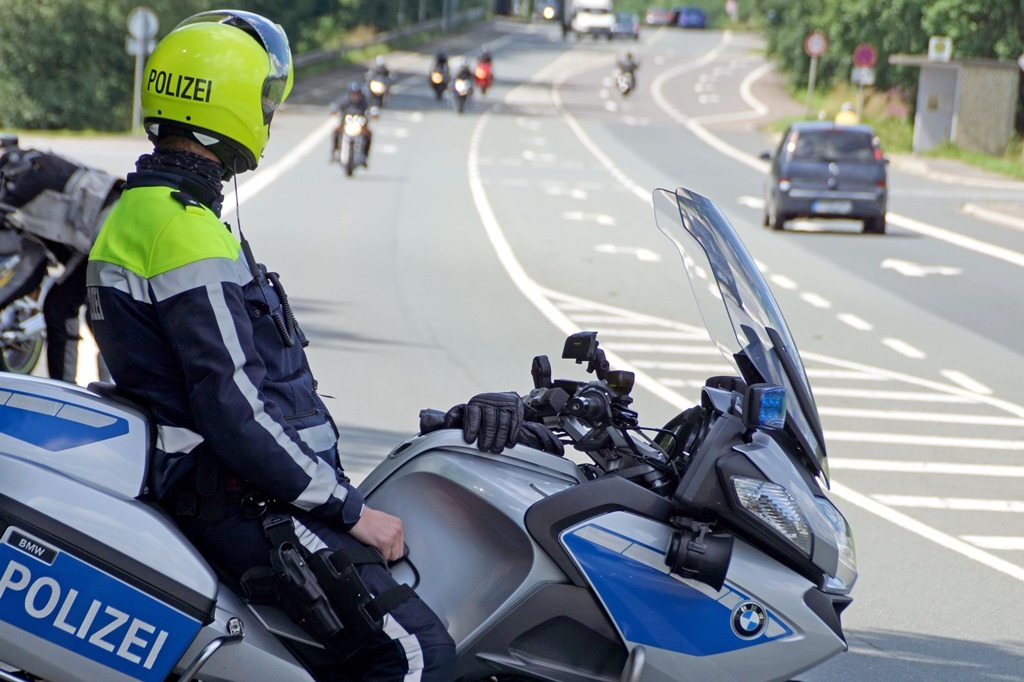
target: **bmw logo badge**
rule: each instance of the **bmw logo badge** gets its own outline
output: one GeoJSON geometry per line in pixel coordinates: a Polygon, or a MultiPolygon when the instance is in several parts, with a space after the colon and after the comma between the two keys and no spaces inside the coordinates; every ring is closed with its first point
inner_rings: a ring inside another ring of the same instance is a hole
{"type": "Polygon", "coordinates": [[[733,612],[731,621],[733,630],[737,636],[747,639],[755,638],[764,631],[768,620],[766,612],[760,605],[751,601],[747,601],[740,604],[733,612]]]}

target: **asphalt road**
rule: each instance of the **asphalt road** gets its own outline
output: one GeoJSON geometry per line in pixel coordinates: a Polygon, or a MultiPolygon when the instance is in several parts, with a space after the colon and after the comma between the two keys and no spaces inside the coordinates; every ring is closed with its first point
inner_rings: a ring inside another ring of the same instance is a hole
{"type": "MultiPolygon", "coordinates": [[[[697,398],[703,379],[726,368],[700,336],[681,266],[662,248],[651,208],[652,188],[686,186],[715,200],[729,216],[771,284],[807,365],[826,432],[834,498],[855,529],[861,576],[843,620],[851,650],[800,676],[800,680],[1007,680],[1024,678],[1024,643],[1014,615],[1024,600],[1024,478],[1020,276],[1024,261],[1024,232],[1011,221],[993,222],[963,208],[1024,202],[1024,185],[978,176],[950,183],[920,174],[911,159],[891,164],[889,234],[868,237],[852,222],[796,221],[782,234],[761,227],[763,164],[756,155],[773,144],[766,122],[798,111],[765,68],[756,38],[713,31],[646,31],[638,45],[588,41],[567,45],[552,25],[491,25],[447,42],[450,53],[472,53],[485,41],[495,58],[496,86],[462,115],[434,100],[425,79],[435,46],[390,57],[399,83],[377,122],[370,168],[349,179],[328,162],[329,105],[353,74],[330,74],[304,85],[275,119],[273,136],[260,170],[241,180],[238,215],[258,258],[279,271],[308,338],[311,362],[341,426],[346,466],[357,480],[415,427],[419,408],[447,407],[483,390],[529,390],[531,357],[550,354],[559,375],[579,377],[579,369],[558,359],[566,332],[593,328],[616,359],[644,376],[635,396],[642,422],[656,427],[697,398]],[[638,91],[623,101],[611,86],[616,55],[633,48],[642,62],[638,91]]],[[[24,138],[121,173],[146,145],[138,139],[56,141],[24,138]]]]}

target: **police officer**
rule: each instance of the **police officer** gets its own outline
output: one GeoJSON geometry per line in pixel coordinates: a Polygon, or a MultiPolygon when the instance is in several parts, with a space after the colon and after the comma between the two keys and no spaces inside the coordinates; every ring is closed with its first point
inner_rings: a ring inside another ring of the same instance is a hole
{"type": "MultiPolygon", "coordinates": [[[[255,262],[244,240],[234,235],[219,218],[223,180],[256,167],[267,142],[271,120],[292,86],[291,56],[284,31],[260,15],[224,9],[198,14],[185,20],[161,40],[147,62],[142,97],[144,125],[155,150],[139,158],[120,201],[99,233],[88,264],[89,311],[97,340],[119,390],[149,406],[156,422],[156,456],[150,468],[149,488],[214,564],[236,578],[261,565],[278,569],[286,546],[273,538],[282,534],[302,550],[308,566],[319,557],[345,559],[372,595],[398,594],[368,623],[345,622],[346,627],[328,641],[329,649],[356,651],[345,663],[346,675],[371,680],[452,680],[454,673],[454,645],[440,620],[414,593],[403,596],[383,564],[404,552],[401,520],[367,506],[338,463],[336,427],[318,392],[303,349],[307,342],[292,314],[278,277],[255,262]]],[[[346,613],[343,585],[318,579],[336,613],[346,613]]],[[[504,405],[488,401],[488,412],[497,420],[504,405]]],[[[317,634],[326,637],[332,632],[315,626],[317,634]]]]}

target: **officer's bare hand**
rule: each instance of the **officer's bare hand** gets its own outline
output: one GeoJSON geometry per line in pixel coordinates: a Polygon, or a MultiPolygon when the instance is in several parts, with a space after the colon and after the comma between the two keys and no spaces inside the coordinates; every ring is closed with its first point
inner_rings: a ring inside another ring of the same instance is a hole
{"type": "Polygon", "coordinates": [[[365,506],[358,522],[351,528],[350,533],[354,538],[367,545],[375,547],[381,554],[386,561],[393,561],[402,557],[404,550],[404,539],[401,519],[381,511],[375,510],[365,506]]]}

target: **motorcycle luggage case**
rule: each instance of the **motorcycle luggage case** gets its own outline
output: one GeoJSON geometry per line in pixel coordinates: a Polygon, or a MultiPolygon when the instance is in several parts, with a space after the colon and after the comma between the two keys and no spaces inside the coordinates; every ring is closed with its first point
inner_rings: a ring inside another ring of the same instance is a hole
{"type": "Polygon", "coordinates": [[[143,414],[67,383],[0,373],[0,639],[3,661],[46,679],[163,681],[205,623],[213,620],[218,584],[214,573],[169,518],[155,506],[136,498],[142,492],[150,443],[149,427],[143,414]]]}

